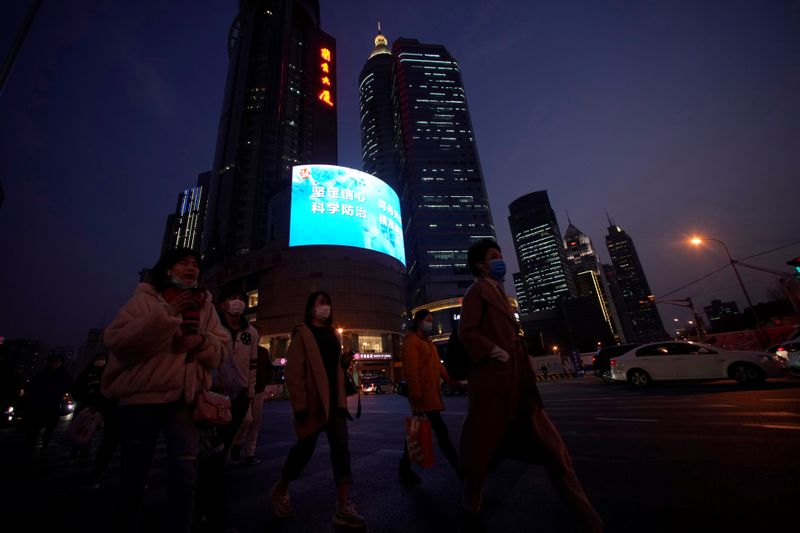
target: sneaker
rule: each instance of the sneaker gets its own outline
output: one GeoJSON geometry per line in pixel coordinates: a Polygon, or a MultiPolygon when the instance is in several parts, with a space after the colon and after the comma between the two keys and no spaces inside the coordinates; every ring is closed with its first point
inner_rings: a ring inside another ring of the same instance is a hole
{"type": "Polygon", "coordinates": [[[230,457],[232,462],[237,464],[240,463],[241,459],[241,446],[239,445],[235,445],[235,444],[231,446],[230,451],[230,457]]]}
{"type": "Polygon", "coordinates": [[[245,465],[253,465],[251,466],[257,465],[261,463],[261,460],[254,456],[246,456],[242,464],[245,465]]]}
{"type": "Polygon", "coordinates": [[[358,514],[352,501],[348,501],[344,506],[339,506],[333,518],[334,523],[337,525],[347,527],[363,527],[366,523],[364,517],[358,514]]]}
{"type": "Polygon", "coordinates": [[[272,487],[270,491],[270,497],[273,508],[274,516],[281,518],[288,518],[292,516],[292,509],[288,490],[282,491],[279,488],[279,482],[276,482],[272,487]]]}

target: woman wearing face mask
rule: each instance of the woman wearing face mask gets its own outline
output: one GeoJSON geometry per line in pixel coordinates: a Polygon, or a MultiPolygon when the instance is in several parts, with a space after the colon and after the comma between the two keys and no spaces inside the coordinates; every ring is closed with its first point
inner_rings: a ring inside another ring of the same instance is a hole
{"type": "Polygon", "coordinates": [[[312,456],[319,434],[324,431],[327,436],[332,460],[334,480],[337,490],[338,506],[333,518],[334,524],[344,527],[364,527],[365,521],[356,510],[348,495],[352,480],[348,439],[347,420],[351,418],[347,410],[340,340],[332,325],[331,298],[324,292],[313,292],[306,302],[304,323],[295,327],[287,356],[285,374],[298,442],[291,448],[283,466],[280,480],[273,485],[270,494],[275,516],[285,519],[293,515],[288,490],[289,483],[297,479],[312,456]]]}
{"type": "Polygon", "coordinates": [[[133,296],[121,309],[104,333],[104,341],[111,353],[101,381],[103,396],[118,399],[117,416],[121,449],[120,503],[115,518],[114,531],[137,530],[137,518],[159,433],[163,431],[167,453],[167,504],[165,508],[166,530],[176,532],[190,532],[196,479],[199,430],[191,414],[197,391],[210,382],[208,371],[218,367],[223,348],[229,338],[228,332],[222,327],[208,291],[198,288],[200,254],[188,248],[167,251],[151,270],[149,282],[138,284],[133,296]]]}
{"type": "MultiPolygon", "coordinates": [[[[449,437],[448,429],[440,413],[445,408],[442,401],[440,381],[444,381],[451,385],[455,386],[440,360],[438,352],[430,337],[433,330],[433,314],[425,308],[415,314],[404,339],[403,354],[404,375],[408,385],[409,401],[412,414],[426,417],[430,422],[440,448],[445,458],[460,477],[460,473],[457,453],[449,437]]],[[[401,482],[408,485],[417,485],[421,483],[421,479],[412,469],[406,441],[398,472],[398,476],[401,482]]]]}
{"type": "Polygon", "coordinates": [[[507,458],[543,465],[560,496],[570,506],[585,531],[602,531],[602,521],[593,508],[574,472],[571,459],[561,438],[544,411],[535,380],[535,376],[511,306],[503,288],[506,269],[500,249],[496,242],[486,239],[473,245],[468,252],[468,265],[476,279],[463,298],[458,334],[471,360],[472,368],[469,377],[469,403],[461,435],[460,451],[464,480],[462,531],[483,531],[480,515],[484,485],[490,468],[500,459],[507,458]]]}

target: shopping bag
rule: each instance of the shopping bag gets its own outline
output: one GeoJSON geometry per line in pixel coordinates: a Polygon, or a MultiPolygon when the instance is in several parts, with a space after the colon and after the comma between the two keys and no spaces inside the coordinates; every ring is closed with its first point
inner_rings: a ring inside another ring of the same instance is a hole
{"type": "Polygon", "coordinates": [[[63,436],[63,441],[66,445],[78,448],[83,448],[89,445],[98,427],[103,421],[102,415],[97,411],[91,408],[87,408],[74,415],[63,436]]]}
{"type": "Polygon", "coordinates": [[[409,455],[412,461],[425,468],[430,467],[434,465],[434,454],[433,447],[432,430],[430,422],[427,418],[420,416],[407,416],[405,420],[406,428],[406,438],[408,447],[409,455]]]}

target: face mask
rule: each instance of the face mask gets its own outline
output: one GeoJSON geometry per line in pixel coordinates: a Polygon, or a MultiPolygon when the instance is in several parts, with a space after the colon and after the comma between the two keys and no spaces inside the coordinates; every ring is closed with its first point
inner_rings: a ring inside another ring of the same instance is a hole
{"type": "Polygon", "coordinates": [[[169,283],[179,289],[186,290],[193,289],[199,287],[196,281],[191,284],[186,284],[179,279],[173,276],[170,276],[169,283]]]}
{"type": "Polygon", "coordinates": [[[244,301],[238,299],[227,301],[227,312],[233,315],[241,315],[245,309],[245,305],[244,301]]]}
{"type": "Polygon", "coordinates": [[[331,313],[331,307],[328,305],[322,305],[314,307],[314,317],[320,321],[324,321],[328,319],[331,313]]]}
{"type": "Polygon", "coordinates": [[[432,322],[423,322],[422,325],[422,329],[425,334],[428,335],[433,331],[433,326],[434,326],[432,322]]]}
{"type": "Polygon", "coordinates": [[[506,272],[506,265],[503,259],[496,259],[489,262],[490,271],[489,275],[494,279],[500,281],[504,279],[506,272]]]}
{"type": "Polygon", "coordinates": [[[100,368],[104,367],[106,365],[106,361],[104,360],[98,360],[94,362],[94,366],[100,368]]]}

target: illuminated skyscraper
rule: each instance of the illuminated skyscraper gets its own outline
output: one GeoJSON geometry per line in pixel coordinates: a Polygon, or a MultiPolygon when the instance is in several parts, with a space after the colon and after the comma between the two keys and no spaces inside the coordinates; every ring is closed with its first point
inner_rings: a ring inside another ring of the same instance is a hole
{"type": "Polygon", "coordinates": [[[162,247],[162,254],[168,250],[178,248],[188,248],[196,250],[200,249],[206,211],[208,195],[208,188],[211,172],[207,172],[200,175],[196,187],[182,191],[178,197],[176,211],[168,216],[162,247]]]}
{"type": "Polygon", "coordinates": [[[620,314],[625,314],[631,325],[632,331],[625,334],[627,342],[647,342],[661,340],[668,338],[656,306],[649,298],[652,294],[633,242],[630,236],[609,218],[609,233],[606,237],[606,243],[614,268],[617,283],[624,301],[625,310],[619,310],[620,314]]]}
{"type": "Polygon", "coordinates": [[[549,201],[547,191],[537,191],[518,198],[509,205],[509,222],[520,271],[514,278],[519,304],[520,315],[524,317],[532,313],[557,309],[560,299],[576,295],[571,273],[567,265],[564,247],[557,221],[549,201]]]}
{"type": "Polygon", "coordinates": [[[386,38],[380,31],[380,24],[374,41],[375,46],[361,72],[359,79],[360,122],[363,170],[378,177],[397,190],[397,160],[394,141],[394,116],[391,97],[392,91],[392,75],[394,60],[386,38]]]}
{"type": "Polygon", "coordinates": [[[289,187],[292,166],[302,163],[337,163],[336,62],[336,40],[320,29],[319,2],[315,0],[241,0],[239,13],[231,27],[228,40],[229,67],[214,162],[208,215],[209,229],[204,236],[204,250],[209,267],[248,254],[274,243],[286,243],[288,239],[288,206],[280,194],[289,187]]]}
{"type": "Polygon", "coordinates": [[[564,241],[567,263],[571,271],[575,285],[576,297],[591,297],[602,313],[603,317],[611,333],[621,341],[624,340],[618,318],[599,259],[592,246],[591,239],[570,222],[564,237],[564,241]]]}

